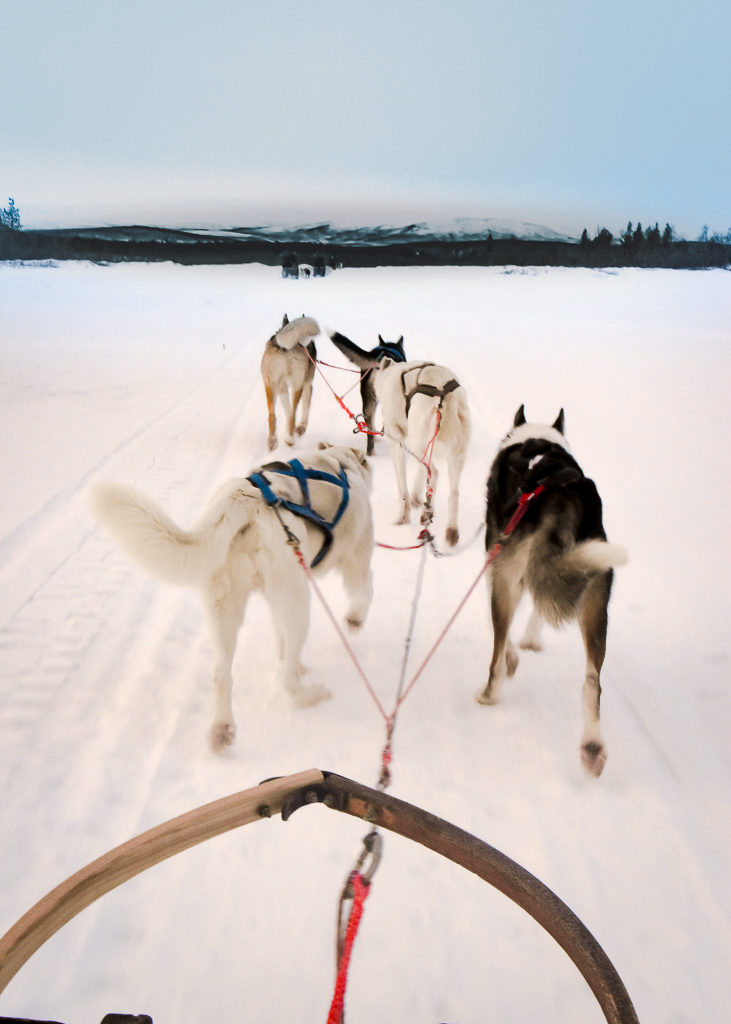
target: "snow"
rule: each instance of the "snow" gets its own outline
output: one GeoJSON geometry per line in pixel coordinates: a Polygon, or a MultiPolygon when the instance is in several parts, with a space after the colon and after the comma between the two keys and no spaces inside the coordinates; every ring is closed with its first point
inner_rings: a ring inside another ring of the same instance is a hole
{"type": "MultiPolygon", "coordinates": [[[[405,333],[407,353],[447,364],[467,385],[475,430],[461,490],[460,520],[464,551],[427,563],[409,665],[413,672],[482,567],[483,493],[489,462],[522,401],[529,418],[551,423],[563,405],[571,450],[602,492],[609,539],[628,546],[631,562],[615,574],[601,716],[609,759],[599,781],[583,775],[578,754],[583,656],[577,627],[546,633],[543,653],[525,652],[497,707],[477,705],[492,644],[482,581],[404,704],[396,730],[391,793],[432,811],[493,844],[547,883],[585,922],[621,974],[643,1024],[724,1020],[729,997],[729,722],[728,341],[730,278],[727,272],[459,269],[342,270],[322,279],[286,281],[264,267],[185,268],[168,265],[13,266],[0,264],[0,681],[1,935],[49,889],[104,851],[173,816],[271,777],[318,766],[375,785],[384,737],[381,718],[321,608],[315,602],[305,658],[311,680],[326,683],[334,698],[313,708],[298,708],[275,686],[271,628],[263,601],[250,602],[234,665],[238,739],[230,754],[215,756],[205,743],[212,701],[209,645],[197,596],[145,577],[95,525],[87,504],[88,485],[99,479],[123,480],[148,492],[183,526],[193,521],[218,482],[252,469],[265,455],[266,412],[258,365],[264,341],[288,315],[310,315],[366,346],[405,333]]],[[[332,992],[336,900],[367,830],[364,823],[317,806],[227,834],[160,865],[93,904],[43,946],[0,996],[0,1013],[88,1024],[110,1011],[148,1012],[157,1024],[199,1024],[204,1020],[325,1020],[332,992]]],[[[346,1001],[347,1021],[600,1021],[601,1010],[571,962],[534,921],[483,881],[388,832],[356,945],[346,1001]]],[[[378,548],[374,556],[375,598],[367,624],[350,642],[384,705],[393,701],[420,555],[378,548]]],[[[374,456],[373,506],[378,541],[412,544],[419,526],[394,527],[397,489],[384,442],[374,456]]],[[[296,450],[323,439],[363,445],[319,377],[308,432],[296,450]]],[[[326,577],[321,586],[338,615],[344,610],[338,579],[326,577]]],[[[339,394],[353,385],[350,373],[323,370],[339,394]]],[[[335,348],[320,338],[320,357],[342,367],[335,348]]],[[[436,536],[442,548],[444,510],[437,494],[436,536]]]]}

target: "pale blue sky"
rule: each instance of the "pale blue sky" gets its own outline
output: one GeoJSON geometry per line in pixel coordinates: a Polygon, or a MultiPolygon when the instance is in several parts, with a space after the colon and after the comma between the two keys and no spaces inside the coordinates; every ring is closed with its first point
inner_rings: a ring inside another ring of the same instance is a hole
{"type": "Polygon", "coordinates": [[[718,0],[605,0],[531,0],[400,0],[207,0],[0,0],[0,20],[4,41],[0,63],[0,203],[13,194],[25,225],[132,222],[238,224],[329,219],[348,224],[409,221],[460,216],[514,218],[574,233],[604,225],[618,232],[628,221],[671,223],[686,237],[696,237],[704,224],[720,232],[731,226],[731,75],[731,6],[718,0]]]}

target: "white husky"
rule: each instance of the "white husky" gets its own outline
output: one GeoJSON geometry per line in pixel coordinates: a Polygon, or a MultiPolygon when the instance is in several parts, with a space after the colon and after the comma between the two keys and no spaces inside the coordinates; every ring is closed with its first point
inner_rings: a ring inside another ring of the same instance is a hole
{"type": "MultiPolygon", "coordinates": [[[[433,455],[435,459],[446,459],[449,479],[448,516],[446,539],[448,544],[455,545],[459,539],[458,522],[459,485],[471,434],[471,422],[465,389],[448,368],[430,362],[414,361],[396,363],[389,358],[383,358],[375,372],[375,387],[382,411],[384,431],[389,440],[396,476],[400,508],[398,523],[410,522],[410,503],[418,507],[424,500],[427,484],[426,453],[434,438],[433,455]],[[422,461],[409,498],[405,458],[407,448],[422,461]]],[[[436,490],[438,471],[436,466],[431,464],[432,489],[436,490]]]]}
{"type": "Polygon", "coordinates": [[[289,463],[276,462],[259,468],[251,477],[233,479],[221,486],[190,531],[181,530],[160,507],[130,487],[111,483],[98,484],[91,493],[93,513],[123,549],[152,574],[171,583],[199,588],[209,624],[214,651],[214,715],[209,739],[215,751],[233,742],[236,731],[231,700],[233,663],[238,629],[242,622],[248,597],[254,591],[262,591],[270,607],[278,642],[281,681],[298,703],[311,704],[331,695],[323,685],[302,686],[300,657],[309,626],[309,582],[286,538],[282,522],[298,537],[305,562],[317,572],[336,568],[341,573],[348,597],[347,624],[356,629],[364,623],[372,598],[371,558],[374,541],[369,491],[370,473],[365,456],[350,448],[324,446],[289,463]],[[266,486],[272,499],[275,495],[288,503],[272,507],[267,502],[266,486]]]}
{"type": "Polygon", "coordinates": [[[261,363],[261,372],[264,383],[268,412],[268,448],[272,451],[277,445],[276,402],[280,401],[284,410],[286,421],[285,444],[293,445],[295,435],[302,436],[307,428],[312,392],[316,357],[315,338],[320,332],[319,324],[312,318],[303,316],[290,322],[285,314],[280,329],[267,341],[261,363]],[[302,412],[300,422],[295,426],[296,415],[301,400],[302,412]]]}

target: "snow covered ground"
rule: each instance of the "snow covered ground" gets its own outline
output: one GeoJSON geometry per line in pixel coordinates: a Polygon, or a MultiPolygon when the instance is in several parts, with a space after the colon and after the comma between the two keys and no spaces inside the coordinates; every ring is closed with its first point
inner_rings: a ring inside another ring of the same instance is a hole
{"type": "MultiPolygon", "coordinates": [[[[284,281],[271,268],[66,265],[52,267],[0,265],[0,935],[46,891],[90,860],[150,826],[267,778],[318,766],[375,785],[383,739],[382,720],[317,604],[305,656],[310,675],[331,688],[333,700],[302,710],[275,686],[269,613],[257,598],[249,606],[234,665],[238,742],[218,757],[206,745],[211,696],[209,643],[197,597],[145,577],[95,526],[87,509],[87,485],[104,477],[143,488],[187,526],[219,481],[248,472],[265,455],[266,417],[259,367],[262,346],[283,315],[309,314],[366,346],[404,333],[408,355],[445,362],[468,387],[475,431],[462,489],[461,528],[467,541],[480,527],[487,465],[521,401],[532,420],[552,420],[563,404],[571,449],[603,493],[608,536],[630,548],[631,563],[615,575],[602,710],[609,761],[600,780],[585,778],[578,759],[583,652],[577,627],[548,633],[542,654],[526,653],[499,706],[482,708],[473,697],[485,682],[491,643],[484,584],[477,589],[403,707],[396,733],[392,792],[482,837],[539,876],[584,920],[622,975],[643,1024],[692,1024],[725,1018],[728,1009],[730,796],[728,379],[731,278],[727,272],[441,269],[339,271],[322,280],[284,281]]],[[[91,906],[40,949],[0,996],[0,1013],[94,1024],[108,1011],[148,1012],[158,1024],[248,1021],[324,1022],[332,994],[335,903],[367,829],[359,821],[316,807],[230,833],[160,865],[91,906]]],[[[599,1022],[603,1015],[573,964],[532,919],[472,875],[389,833],[356,945],[346,1005],[348,1022],[599,1022]]],[[[375,601],[354,648],[385,705],[394,694],[420,555],[377,548],[374,559],[375,601]]],[[[483,564],[482,538],[454,558],[428,561],[410,663],[415,668],[483,564]]],[[[374,456],[373,501],[377,540],[407,545],[419,527],[395,527],[396,488],[385,442],[374,456]]],[[[307,442],[354,440],[348,420],[318,378],[307,442]]],[[[352,385],[349,373],[324,370],[340,393],[352,385]]],[[[323,338],[320,357],[342,367],[343,357],[323,338]]],[[[343,607],[338,580],[322,583],[334,607],[343,607]]]]}

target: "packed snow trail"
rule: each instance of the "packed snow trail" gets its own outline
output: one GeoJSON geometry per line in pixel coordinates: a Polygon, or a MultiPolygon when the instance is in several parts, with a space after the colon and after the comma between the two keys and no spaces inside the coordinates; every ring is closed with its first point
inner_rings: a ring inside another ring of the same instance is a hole
{"type": "MultiPolygon", "coordinates": [[[[578,764],[583,657],[579,630],[546,631],[544,652],[522,652],[520,668],[493,709],[474,701],[486,678],[491,641],[484,587],[479,585],[402,708],[395,737],[392,792],[482,837],[539,876],[583,919],[618,968],[643,1024],[721,1019],[727,1003],[729,796],[729,646],[723,613],[728,587],[726,452],[729,284],[727,273],[456,270],[425,269],[345,271],[305,282],[284,281],[268,268],[72,265],[0,267],[0,472],[0,663],[1,933],[55,884],[109,848],[176,814],[273,776],[317,766],[375,784],[384,724],[316,601],[305,656],[311,679],[329,686],[333,700],[299,709],[275,686],[273,632],[262,600],[249,602],[234,665],[238,742],[220,758],[207,748],[212,664],[198,597],[147,578],[95,527],[86,502],[86,487],[101,477],[132,484],[149,493],[181,525],[192,523],[217,484],[266,460],[266,407],[258,369],[263,345],[283,317],[305,313],[365,346],[405,333],[407,355],[444,362],[465,382],[470,400],[474,436],[461,487],[460,536],[473,538],[484,516],[484,484],[495,447],[522,401],[530,418],[551,420],[564,405],[571,451],[600,487],[609,538],[628,547],[632,561],[615,575],[601,716],[610,759],[600,781],[587,779],[578,764]]],[[[332,993],[335,905],[365,830],[358,822],[314,808],[217,839],[159,866],[90,907],[37,953],[0,997],[0,1013],[85,1024],[114,1009],[150,1013],[157,1024],[197,1024],[201,1019],[324,1020],[332,993]]],[[[571,962],[528,917],[471,875],[389,835],[351,965],[346,1010],[349,1021],[600,1021],[601,1012],[571,962]]],[[[377,548],[373,564],[376,599],[354,649],[385,707],[393,701],[420,553],[377,548]]],[[[485,559],[482,536],[455,557],[428,560],[409,664],[414,672],[485,559]]],[[[373,461],[376,539],[397,545],[413,542],[419,526],[395,527],[396,487],[387,447],[379,441],[373,461]]],[[[327,440],[366,445],[317,378],[309,430],[299,447],[327,440]]],[[[343,601],[336,578],[321,583],[338,615],[343,601]]],[[[335,364],[342,359],[323,337],[319,355],[335,364]]],[[[351,376],[327,370],[336,388],[351,376]]],[[[444,514],[438,493],[435,536],[444,514]]]]}

